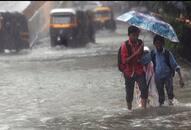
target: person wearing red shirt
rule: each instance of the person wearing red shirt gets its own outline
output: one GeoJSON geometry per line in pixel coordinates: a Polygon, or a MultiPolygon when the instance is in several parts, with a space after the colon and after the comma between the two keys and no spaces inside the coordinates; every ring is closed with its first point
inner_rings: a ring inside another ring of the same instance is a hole
{"type": "Polygon", "coordinates": [[[138,39],[140,31],[140,29],[134,26],[130,26],[128,29],[128,34],[129,38],[126,42],[122,43],[121,48],[121,60],[124,67],[122,72],[123,72],[125,80],[126,96],[127,106],[130,111],[132,108],[132,104],[133,98],[135,81],[136,82],[139,84],[139,88],[141,92],[141,106],[144,108],[146,108],[146,103],[148,96],[148,87],[146,83],[145,73],[144,69],[144,65],[140,63],[140,60],[143,53],[143,49],[144,45],[142,41],[143,40],[138,39]],[[128,45],[130,49],[126,49],[128,45]],[[132,51],[130,52],[127,51],[132,51]]]}

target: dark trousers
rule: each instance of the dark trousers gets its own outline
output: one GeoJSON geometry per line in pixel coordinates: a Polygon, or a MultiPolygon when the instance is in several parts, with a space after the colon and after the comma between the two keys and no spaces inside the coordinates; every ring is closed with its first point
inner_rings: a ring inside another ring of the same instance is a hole
{"type": "Polygon", "coordinates": [[[134,87],[135,81],[138,83],[140,91],[141,91],[141,98],[143,99],[147,99],[148,97],[148,87],[146,83],[146,81],[145,74],[144,74],[140,76],[138,76],[134,75],[134,76],[130,78],[126,76],[124,76],[125,80],[126,92],[126,99],[127,103],[131,103],[133,100],[134,91],[134,87]]]}
{"type": "Polygon", "coordinates": [[[159,99],[159,103],[162,104],[163,104],[165,100],[165,96],[164,87],[166,88],[167,96],[168,94],[168,99],[173,99],[174,98],[173,89],[173,78],[171,77],[167,77],[159,80],[155,79],[156,83],[157,91],[158,89],[159,99]]]}

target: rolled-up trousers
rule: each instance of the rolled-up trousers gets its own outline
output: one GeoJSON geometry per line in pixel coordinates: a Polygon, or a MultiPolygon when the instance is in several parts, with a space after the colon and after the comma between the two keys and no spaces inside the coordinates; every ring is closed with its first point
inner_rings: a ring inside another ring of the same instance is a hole
{"type": "Polygon", "coordinates": [[[148,97],[148,87],[146,83],[146,79],[145,74],[141,75],[138,75],[140,76],[134,75],[133,77],[129,77],[124,75],[125,81],[126,95],[126,99],[127,103],[131,103],[133,101],[134,91],[135,81],[138,83],[141,94],[141,98],[143,99],[147,99],[148,97]]]}
{"type": "Polygon", "coordinates": [[[169,77],[171,76],[165,78],[159,79],[155,79],[156,85],[158,91],[159,97],[159,103],[162,104],[163,104],[165,100],[165,96],[164,87],[166,88],[167,96],[168,94],[168,99],[173,99],[174,98],[173,87],[173,77],[169,77]]]}

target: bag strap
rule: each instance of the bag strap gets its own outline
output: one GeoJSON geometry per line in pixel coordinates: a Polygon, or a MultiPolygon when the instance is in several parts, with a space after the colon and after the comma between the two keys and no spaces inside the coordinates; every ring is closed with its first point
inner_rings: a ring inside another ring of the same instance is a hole
{"type": "Polygon", "coordinates": [[[126,42],[125,40],[126,49],[127,47],[128,57],[133,54],[132,53],[131,45],[129,44],[129,40],[127,40],[126,42]]]}
{"type": "Polygon", "coordinates": [[[165,57],[165,61],[166,63],[169,67],[171,71],[171,74],[174,78],[175,72],[175,71],[171,65],[170,62],[170,54],[169,50],[165,49],[164,55],[165,57]]]}
{"type": "Polygon", "coordinates": [[[164,53],[165,59],[165,61],[167,65],[168,65],[171,70],[172,68],[170,62],[170,53],[166,48],[164,53]]]}

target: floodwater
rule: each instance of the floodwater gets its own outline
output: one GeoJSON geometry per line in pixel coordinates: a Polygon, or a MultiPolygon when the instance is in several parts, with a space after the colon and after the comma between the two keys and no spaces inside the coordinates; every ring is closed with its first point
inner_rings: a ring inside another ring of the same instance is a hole
{"type": "MultiPolygon", "coordinates": [[[[49,39],[47,38],[41,40],[42,43],[38,45],[31,50],[24,50],[17,54],[10,53],[0,55],[0,66],[1,70],[0,81],[0,130],[191,130],[191,65],[181,59],[178,59],[178,63],[182,66],[182,71],[185,82],[185,88],[179,88],[177,74],[174,83],[176,101],[174,106],[165,105],[164,107],[150,107],[145,110],[139,108],[134,102],[133,107],[133,111],[131,112],[126,109],[124,81],[122,74],[117,69],[117,51],[121,42],[127,38],[123,27],[118,29],[115,33],[104,31],[100,32],[96,38],[97,44],[88,44],[86,47],[73,49],[61,47],[50,48],[49,39]]],[[[149,45],[151,43],[150,35],[144,32],[144,42],[149,45]]]]}

